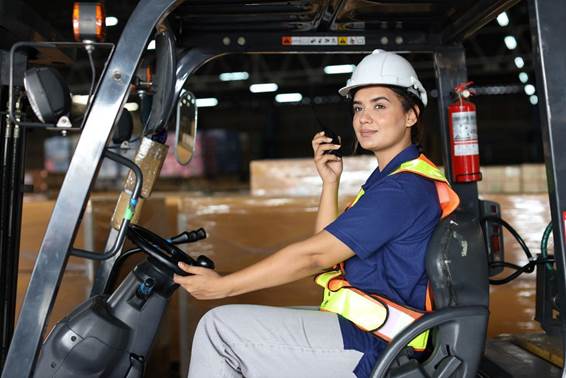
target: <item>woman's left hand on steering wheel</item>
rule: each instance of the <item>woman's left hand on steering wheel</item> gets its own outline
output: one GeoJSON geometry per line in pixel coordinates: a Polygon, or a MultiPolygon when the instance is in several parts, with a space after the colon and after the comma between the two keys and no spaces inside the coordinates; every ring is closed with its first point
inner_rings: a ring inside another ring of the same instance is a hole
{"type": "Polygon", "coordinates": [[[195,298],[201,300],[207,300],[224,298],[228,296],[228,291],[223,284],[222,276],[212,269],[194,266],[179,262],[178,266],[183,270],[191,275],[186,276],[174,275],[174,282],[181,286],[195,298]]]}

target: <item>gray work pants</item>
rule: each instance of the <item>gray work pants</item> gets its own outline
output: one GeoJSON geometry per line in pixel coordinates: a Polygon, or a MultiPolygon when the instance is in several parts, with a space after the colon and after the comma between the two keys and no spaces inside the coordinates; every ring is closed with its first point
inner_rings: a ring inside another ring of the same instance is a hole
{"type": "Polygon", "coordinates": [[[337,316],[332,313],[301,309],[248,305],[228,305],[215,308],[205,314],[200,321],[194,336],[188,378],[212,378],[235,377],[260,378],[314,378],[318,377],[329,378],[354,377],[353,370],[362,356],[361,352],[354,350],[345,350],[337,316]]]}

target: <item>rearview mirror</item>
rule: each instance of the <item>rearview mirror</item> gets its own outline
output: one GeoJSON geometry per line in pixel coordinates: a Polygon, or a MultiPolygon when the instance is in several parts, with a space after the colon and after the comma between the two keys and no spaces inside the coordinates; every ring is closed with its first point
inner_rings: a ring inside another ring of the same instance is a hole
{"type": "Polygon", "coordinates": [[[187,165],[193,157],[196,143],[197,121],[197,109],[195,96],[190,91],[182,91],[177,102],[176,109],[176,131],[175,154],[176,160],[182,165],[187,165]]]}

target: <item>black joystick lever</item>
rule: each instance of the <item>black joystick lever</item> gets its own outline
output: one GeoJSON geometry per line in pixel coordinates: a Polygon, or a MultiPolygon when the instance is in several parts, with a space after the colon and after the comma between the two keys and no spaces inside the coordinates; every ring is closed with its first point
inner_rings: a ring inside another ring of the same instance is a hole
{"type": "Polygon", "coordinates": [[[170,243],[177,244],[192,243],[206,238],[207,236],[206,232],[203,228],[199,228],[199,229],[191,231],[185,231],[169,239],[170,243]]]}

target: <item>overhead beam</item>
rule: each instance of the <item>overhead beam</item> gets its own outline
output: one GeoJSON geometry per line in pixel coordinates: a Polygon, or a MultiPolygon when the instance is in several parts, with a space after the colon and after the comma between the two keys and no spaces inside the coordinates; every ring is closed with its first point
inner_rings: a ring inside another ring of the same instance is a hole
{"type": "Polygon", "coordinates": [[[377,32],[365,33],[351,31],[305,32],[300,33],[272,32],[238,32],[216,33],[193,33],[180,37],[179,45],[188,48],[197,48],[227,53],[367,53],[379,48],[391,51],[406,52],[431,52],[443,47],[439,45],[440,35],[401,30],[385,30],[377,32]],[[290,39],[294,37],[306,38],[301,45],[290,39]],[[339,40],[336,44],[335,39],[339,40]]]}
{"type": "Polygon", "coordinates": [[[486,24],[494,19],[502,12],[507,10],[520,1],[521,0],[500,0],[496,1],[490,0],[478,0],[473,7],[460,16],[460,18],[453,21],[448,26],[442,33],[442,42],[447,43],[460,42],[472,35],[486,24]]]}

